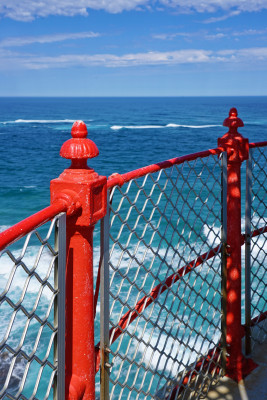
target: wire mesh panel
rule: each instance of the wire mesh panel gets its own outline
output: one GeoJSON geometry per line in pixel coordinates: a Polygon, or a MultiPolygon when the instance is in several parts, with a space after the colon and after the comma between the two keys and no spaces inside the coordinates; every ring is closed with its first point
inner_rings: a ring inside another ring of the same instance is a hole
{"type": "Polygon", "coordinates": [[[210,155],[205,158],[198,158],[130,181],[121,187],[117,186],[112,189],[110,213],[109,298],[109,361],[105,367],[107,371],[110,367],[110,399],[186,399],[191,392],[197,398],[207,391],[211,382],[215,381],[222,372],[221,317],[221,212],[222,208],[221,191],[221,163],[218,155],[210,155]]]}
{"type": "Polygon", "coordinates": [[[61,214],[52,221],[33,231],[0,253],[0,320],[0,399],[64,399],[64,326],[65,278],[65,214],[61,214]]]}
{"type": "Polygon", "coordinates": [[[251,207],[251,211],[247,213],[246,224],[246,230],[248,241],[247,246],[250,251],[250,257],[246,258],[250,265],[250,296],[248,295],[250,302],[249,318],[252,322],[252,347],[256,342],[261,343],[267,338],[267,323],[266,319],[267,307],[267,292],[266,288],[267,278],[267,235],[266,231],[267,221],[266,203],[267,199],[267,146],[263,147],[257,147],[250,150],[250,158],[248,162],[247,173],[249,175],[247,181],[248,185],[247,196],[247,208],[251,207]]]}

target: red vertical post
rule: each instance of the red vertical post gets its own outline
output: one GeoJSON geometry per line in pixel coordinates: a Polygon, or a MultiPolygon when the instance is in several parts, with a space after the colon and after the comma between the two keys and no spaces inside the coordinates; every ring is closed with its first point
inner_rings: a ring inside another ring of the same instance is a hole
{"type": "Polygon", "coordinates": [[[73,126],[71,132],[72,138],[63,144],[59,155],[72,161],[71,166],[62,173],[59,177],[51,182],[51,203],[55,202],[58,198],[72,199],[72,204],[67,211],[67,237],[66,288],[66,323],[65,348],[66,400],[95,400],[95,370],[94,329],[93,262],[93,232],[95,223],[106,214],[107,200],[107,177],[100,176],[92,169],[87,166],[87,159],[95,157],[99,154],[97,147],[91,140],[87,139],[87,127],[82,121],[77,121],[73,126]]]}
{"type": "Polygon", "coordinates": [[[218,139],[218,146],[224,148],[227,153],[227,233],[228,255],[227,259],[226,308],[226,336],[227,350],[226,375],[238,382],[251,372],[255,367],[254,362],[249,359],[245,359],[242,353],[242,345],[243,329],[241,325],[241,178],[240,174],[242,162],[248,159],[249,151],[249,146],[248,139],[245,138],[237,131],[238,127],[244,127],[243,121],[238,116],[237,110],[233,107],[229,113],[229,117],[225,119],[223,125],[229,127],[229,131],[221,138],[218,139]]]}

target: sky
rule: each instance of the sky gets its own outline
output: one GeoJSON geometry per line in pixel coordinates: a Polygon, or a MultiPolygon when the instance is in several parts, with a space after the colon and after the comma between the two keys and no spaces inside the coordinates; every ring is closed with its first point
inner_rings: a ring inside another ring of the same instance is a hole
{"type": "Polygon", "coordinates": [[[267,95],[267,0],[0,0],[0,96],[226,96],[267,95]]]}

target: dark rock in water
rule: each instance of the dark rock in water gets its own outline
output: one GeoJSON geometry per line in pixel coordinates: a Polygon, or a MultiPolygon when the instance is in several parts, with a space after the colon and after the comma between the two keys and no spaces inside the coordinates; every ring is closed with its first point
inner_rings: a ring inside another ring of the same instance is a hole
{"type": "MultiPolygon", "coordinates": [[[[25,367],[27,361],[23,357],[18,355],[14,358],[16,358],[9,381],[7,384],[6,392],[12,395],[14,395],[19,389],[22,379],[25,367]]],[[[4,387],[10,369],[14,357],[6,351],[0,354],[0,391],[4,387]]]]}

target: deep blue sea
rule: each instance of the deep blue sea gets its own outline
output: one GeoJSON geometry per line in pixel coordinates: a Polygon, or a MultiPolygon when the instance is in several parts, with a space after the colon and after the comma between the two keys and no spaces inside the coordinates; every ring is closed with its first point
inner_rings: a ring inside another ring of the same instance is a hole
{"type": "Polygon", "coordinates": [[[261,141],[267,138],[267,97],[205,97],[196,98],[0,98],[0,226],[9,226],[14,223],[49,204],[49,181],[56,177],[69,165],[69,161],[62,159],[59,155],[61,145],[69,138],[72,124],[75,120],[83,120],[87,125],[89,138],[95,142],[100,152],[99,156],[88,163],[101,175],[109,175],[115,172],[123,173],[153,163],[186,154],[216,147],[218,138],[228,130],[221,126],[231,107],[236,106],[245,126],[239,131],[251,141],[261,141]]]}
{"type": "Polygon", "coordinates": [[[216,147],[218,138],[228,130],[221,126],[231,107],[237,107],[240,116],[246,126],[239,131],[251,141],[261,141],[267,138],[267,97],[204,97],[186,98],[0,98],[0,226],[8,226],[49,204],[49,186],[50,180],[57,177],[70,163],[59,156],[60,146],[69,138],[72,124],[77,119],[83,120],[87,125],[89,138],[95,142],[100,152],[99,156],[88,163],[101,175],[109,175],[115,172],[126,172],[153,163],[186,154],[216,147]]]}
{"type": "MultiPolygon", "coordinates": [[[[217,147],[217,139],[228,131],[222,125],[231,107],[236,107],[245,126],[238,131],[251,142],[267,141],[267,97],[240,97],[128,98],[117,98],[0,98],[0,231],[49,205],[50,197],[49,187],[51,179],[58,177],[62,171],[70,165],[69,161],[61,158],[58,154],[63,143],[71,137],[70,132],[74,120],[84,120],[88,129],[88,137],[96,143],[100,153],[98,157],[88,161],[89,166],[95,169],[99,174],[108,176],[115,172],[121,173],[172,158],[217,147]]],[[[0,285],[4,280],[4,263],[0,271],[0,285]]],[[[26,396],[31,395],[35,377],[33,377],[26,396]]],[[[1,324],[6,319],[2,312],[1,324]]],[[[0,335],[4,332],[0,328],[0,335]]]]}

